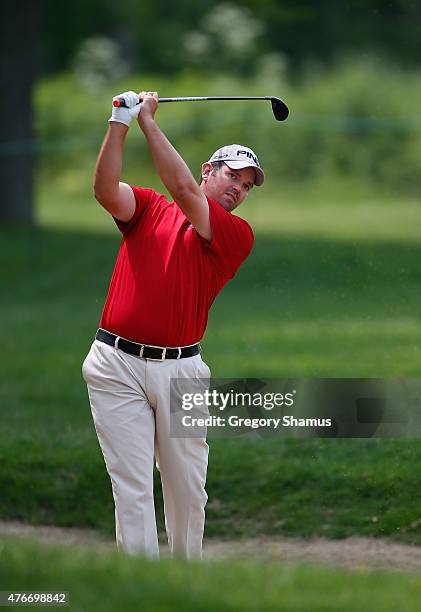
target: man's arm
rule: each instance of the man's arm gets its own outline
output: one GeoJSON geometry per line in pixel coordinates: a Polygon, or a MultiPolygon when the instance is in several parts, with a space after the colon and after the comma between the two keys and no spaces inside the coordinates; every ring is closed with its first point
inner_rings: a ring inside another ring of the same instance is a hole
{"type": "Polygon", "coordinates": [[[197,232],[207,240],[211,240],[211,227],[209,217],[209,206],[205,195],[197,183],[185,162],[160,129],[154,119],[154,115],[158,105],[158,96],[156,92],[142,92],[138,95],[142,98],[141,111],[138,116],[138,123],[146,138],[159,175],[172,197],[195,228],[197,232]]]}
{"type": "Polygon", "coordinates": [[[94,178],[94,195],[98,202],[109,212],[118,219],[124,222],[129,222],[135,211],[135,198],[131,187],[125,183],[120,182],[122,167],[123,149],[128,127],[122,123],[113,122],[109,122],[109,127],[103,142],[97,161],[94,178]]]}

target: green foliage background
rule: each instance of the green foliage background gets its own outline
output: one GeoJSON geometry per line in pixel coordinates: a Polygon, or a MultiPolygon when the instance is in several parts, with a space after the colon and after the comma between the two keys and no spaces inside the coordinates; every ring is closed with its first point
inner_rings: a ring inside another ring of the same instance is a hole
{"type": "MultiPolygon", "coordinates": [[[[221,5],[230,5],[247,11],[263,25],[257,41],[256,56],[272,52],[281,53],[287,60],[292,76],[309,61],[325,65],[335,65],[338,56],[363,51],[381,55],[387,62],[395,60],[404,65],[419,66],[419,54],[420,10],[418,4],[408,0],[336,0],[232,0],[228,2],[217,1],[210,4],[204,0],[184,0],[144,2],[133,0],[117,3],[112,0],[74,0],[70,3],[44,0],[44,25],[42,45],[43,72],[60,72],[70,66],[81,42],[96,33],[112,37],[119,42],[134,71],[176,74],[189,65],[189,58],[183,50],[183,40],[190,31],[201,29],[204,19],[221,5]]],[[[218,74],[222,66],[230,63],[230,56],[222,55],[219,47],[216,56],[205,66],[211,73],[218,74]]],[[[248,71],[258,66],[251,61],[248,65],[248,71]]]]}
{"type": "MultiPolygon", "coordinates": [[[[161,126],[195,172],[210,153],[224,143],[237,142],[246,144],[255,149],[268,176],[269,189],[273,189],[276,181],[284,189],[285,183],[326,182],[351,178],[374,184],[379,190],[415,195],[420,185],[419,161],[421,152],[421,121],[418,116],[421,100],[421,78],[418,72],[387,65],[370,56],[345,59],[330,70],[308,66],[301,79],[296,82],[269,72],[252,79],[243,79],[220,75],[210,80],[193,73],[170,77],[148,74],[134,75],[93,91],[84,90],[70,73],[41,81],[36,91],[36,127],[41,149],[41,169],[45,175],[58,178],[57,170],[66,173],[84,166],[88,158],[92,165],[103,135],[110,110],[110,101],[115,92],[127,90],[156,89],[162,97],[189,95],[276,95],[287,101],[292,112],[285,123],[276,123],[268,102],[207,102],[166,104],[159,108],[158,117],[161,126]]],[[[125,166],[129,177],[141,179],[153,172],[145,142],[135,125],[129,135],[125,166]]]]}

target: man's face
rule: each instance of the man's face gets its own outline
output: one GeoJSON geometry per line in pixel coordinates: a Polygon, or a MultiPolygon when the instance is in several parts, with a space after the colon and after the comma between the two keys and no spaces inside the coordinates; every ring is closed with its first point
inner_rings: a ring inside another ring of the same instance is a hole
{"type": "Polygon", "coordinates": [[[210,163],[205,163],[202,167],[202,188],[205,194],[222,205],[225,210],[231,211],[240,205],[253,187],[255,178],[255,171],[250,166],[242,169],[231,169],[225,163],[219,168],[214,169],[210,163]]]}

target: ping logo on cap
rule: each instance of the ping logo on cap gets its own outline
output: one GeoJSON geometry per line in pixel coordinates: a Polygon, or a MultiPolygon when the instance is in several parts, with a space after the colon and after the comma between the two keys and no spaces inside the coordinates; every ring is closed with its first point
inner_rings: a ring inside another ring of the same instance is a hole
{"type": "Polygon", "coordinates": [[[258,166],[260,166],[257,156],[254,155],[251,151],[245,150],[237,150],[237,156],[241,155],[243,156],[244,155],[253,160],[254,163],[258,166]]]}

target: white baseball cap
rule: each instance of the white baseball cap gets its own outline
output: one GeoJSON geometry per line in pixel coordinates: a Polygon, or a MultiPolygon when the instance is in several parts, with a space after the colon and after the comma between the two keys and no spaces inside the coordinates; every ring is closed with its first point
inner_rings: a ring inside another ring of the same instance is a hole
{"type": "Polygon", "coordinates": [[[240,169],[248,167],[251,167],[255,169],[255,179],[254,184],[259,187],[263,184],[265,177],[260,165],[257,157],[252,149],[238,144],[234,144],[230,145],[227,145],[215,151],[207,163],[222,161],[229,167],[233,169],[240,169]]]}

